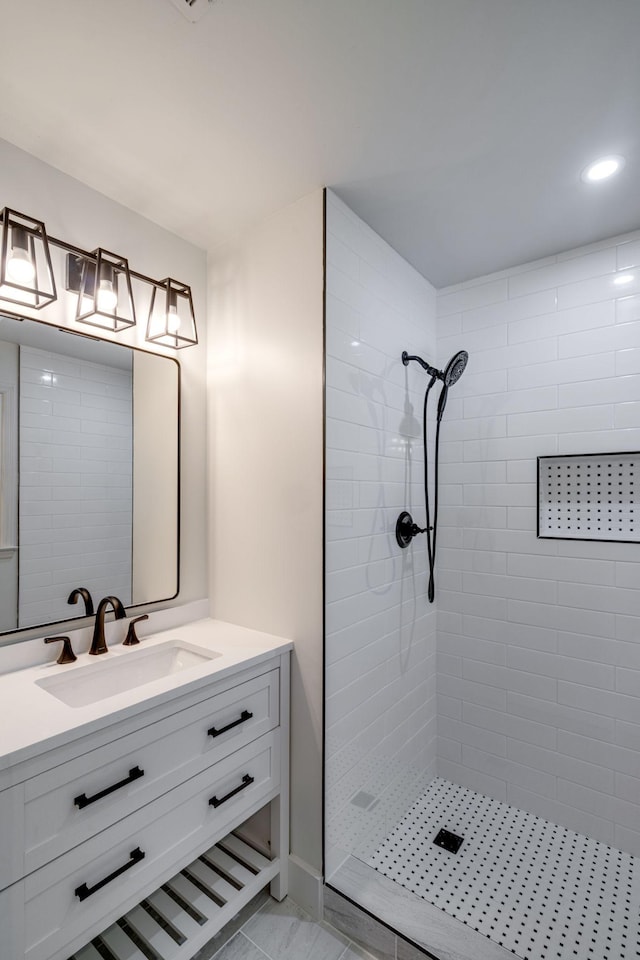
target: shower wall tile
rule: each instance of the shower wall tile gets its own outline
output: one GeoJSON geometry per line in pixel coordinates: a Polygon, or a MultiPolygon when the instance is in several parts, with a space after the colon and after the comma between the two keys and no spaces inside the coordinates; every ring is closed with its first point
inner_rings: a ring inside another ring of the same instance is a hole
{"type": "Polygon", "coordinates": [[[475,309],[491,304],[498,303],[506,299],[508,284],[507,278],[479,282],[475,285],[467,287],[464,284],[462,289],[454,292],[445,292],[438,297],[437,310],[437,317],[443,317],[453,313],[458,313],[462,311],[475,309]]]}
{"type": "Polygon", "coordinates": [[[615,773],[615,795],[620,798],[635,803],[640,795],[640,779],[620,773],[615,773]]]}
{"type": "Polygon", "coordinates": [[[640,753],[640,724],[618,721],[615,725],[615,741],[620,745],[640,753]]]}
{"type": "Polygon", "coordinates": [[[575,433],[580,431],[605,430],[613,429],[614,423],[614,409],[613,405],[582,407],[578,407],[526,413],[510,414],[507,420],[508,432],[509,436],[517,436],[530,437],[538,435],[548,435],[552,430],[558,433],[575,433]]]}
{"type": "Polygon", "coordinates": [[[530,675],[539,674],[552,678],[565,680],[587,686],[613,690],[615,686],[615,680],[616,672],[614,667],[574,657],[565,657],[555,654],[539,652],[523,647],[509,645],[507,649],[507,661],[508,665],[530,675]]]}
{"type": "MultiPolygon", "coordinates": [[[[359,856],[372,842],[375,846],[402,816],[436,773],[436,612],[427,599],[426,552],[424,544],[400,553],[393,534],[398,513],[406,508],[423,521],[421,417],[425,375],[415,364],[405,368],[401,361],[402,349],[436,360],[436,294],[434,289],[329,191],[327,195],[326,357],[326,618],[326,859],[328,876],[350,854],[359,856]]],[[[449,444],[450,458],[458,461],[464,437],[484,437],[482,424],[463,425],[461,439],[449,444]]],[[[444,498],[451,510],[462,504],[462,485],[450,483],[444,498]]],[[[495,289],[459,298],[460,305],[479,305],[497,294],[495,289]]],[[[459,656],[446,653],[442,669],[462,670],[459,656]]],[[[452,395],[451,412],[463,424],[463,400],[452,395]]],[[[450,591],[460,592],[461,573],[451,568],[450,591]]],[[[461,760],[461,743],[453,743],[449,756],[461,760]]],[[[455,331],[455,307],[450,318],[450,334],[455,331]]]]}
{"type": "Polygon", "coordinates": [[[640,319],[640,296],[636,296],[624,297],[616,301],[616,306],[615,317],[617,323],[626,322],[631,322],[640,319]]]}
{"type": "MultiPolygon", "coordinates": [[[[531,342],[541,338],[585,331],[595,328],[605,328],[609,325],[613,325],[616,319],[616,304],[611,301],[604,304],[600,303],[555,311],[555,304],[549,307],[550,312],[536,318],[535,325],[528,319],[520,320],[508,319],[508,343],[531,342]]],[[[511,301],[506,306],[511,308],[511,301]]]]}
{"type": "Polygon", "coordinates": [[[506,652],[507,648],[504,644],[478,639],[471,640],[467,637],[438,630],[438,649],[446,649],[453,655],[492,664],[502,665],[506,664],[506,652]]]}
{"type": "Polygon", "coordinates": [[[535,270],[523,272],[519,270],[514,272],[509,278],[509,297],[514,298],[538,290],[560,287],[569,283],[588,280],[616,271],[616,254],[615,247],[611,246],[596,252],[575,256],[570,260],[548,265],[535,270]]]}
{"type": "Polygon", "coordinates": [[[618,286],[616,282],[618,278],[613,273],[604,276],[591,278],[582,282],[572,283],[558,288],[558,305],[560,309],[578,306],[585,304],[609,300],[613,297],[622,295],[627,296],[637,294],[640,288],[639,277],[631,275],[631,282],[618,286]]]}
{"type": "Polygon", "coordinates": [[[614,773],[622,773],[634,777],[640,776],[640,755],[633,750],[597,740],[578,734],[565,731],[558,731],[558,750],[561,755],[584,760],[614,773]]]}
{"type": "Polygon", "coordinates": [[[564,756],[558,751],[545,749],[540,747],[515,740],[509,738],[507,750],[508,756],[535,771],[544,770],[555,777],[560,776],[593,789],[610,794],[614,794],[614,772],[596,764],[564,756]]]}
{"type": "MultiPolygon", "coordinates": [[[[507,756],[507,740],[506,736],[472,725],[463,723],[453,718],[438,718],[438,747],[441,736],[449,738],[449,743],[457,742],[458,746],[461,747],[462,741],[496,756],[507,756]]],[[[451,756],[447,759],[459,759],[451,756]]]]}
{"type": "MultiPolygon", "coordinates": [[[[460,327],[463,331],[471,333],[477,330],[485,330],[489,327],[498,326],[504,327],[507,338],[506,342],[512,342],[510,338],[511,328],[505,326],[506,321],[517,321],[521,319],[536,317],[536,325],[540,322],[541,318],[550,311],[555,310],[556,302],[555,290],[547,290],[520,297],[515,301],[505,301],[466,311],[460,315],[460,327]]],[[[441,335],[441,329],[439,325],[437,334],[441,335]]]]}
{"type": "Polygon", "coordinates": [[[640,552],[637,544],[536,539],[536,457],[557,453],[613,452],[640,449],[640,241],[637,233],[572,251],[440,292],[438,309],[439,365],[445,364],[454,349],[468,349],[471,358],[464,376],[451,392],[462,401],[462,411],[447,406],[441,436],[447,459],[441,470],[443,508],[439,536],[441,578],[446,569],[446,590],[438,590],[438,626],[440,730],[447,742],[437,772],[495,797],[503,791],[510,802],[636,854],[640,849],[640,552]],[[462,506],[446,494],[447,487],[462,495],[462,506]],[[453,588],[457,571],[463,580],[459,592],[453,588]],[[622,273],[632,278],[616,284],[622,273]]]}
{"type": "Polygon", "coordinates": [[[631,241],[625,242],[618,245],[617,250],[617,270],[625,270],[640,265],[640,240],[636,239],[631,241]]]}
{"type": "Polygon", "coordinates": [[[603,327],[559,337],[559,358],[574,357],[597,353],[612,349],[619,350],[625,350],[640,347],[640,329],[634,321],[627,323],[618,323],[612,327],[603,327]]]}
{"type": "MultiPolygon", "coordinates": [[[[516,715],[489,709],[470,703],[464,703],[462,707],[462,717],[469,724],[498,732],[515,739],[551,749],[555,749],[557,742],[557,729],[546,722],[532,721],[530,716],[524,718],[516,715]]],[[[542,710],[540,716],[545,721],[550,720],[542,710]]]]}
{"type": "Polygon", "coordinates": [[[451,717],[459,719],[462,715],[462,703],[459,699],[455,699],[439,693],[437,695],[437,713],[438,719],[441,717],[451,717]]]}
{"type": "Polygon", "coordinates": [[[460,349],[467,349],[467,351],[481,351],[506,346],[507,342],[507,330],[502,326],[493,326],[470,331],[468,330],[442,336],[439,344],[443,351],[451,355],[460,349]]]}
{"type": "Polygon", "coordinates": [[[508,392],[481,397],[472,397],[464,399],[464,419],[470,419],[477,418],[488,419],[501,414],[513,414],[535,412],[547,410],[555,410],[558,405],[558,391],[556,385],[546,387],[521,390],[515,389],[508,392]]]}
{"type": "MultiPolygon", "coordinates": [[[[529,577],[535,576],[557,580],[566,580],[588,584],[614,584],[616,565],[612,562],[579,558],[557,557],[547,557],[543,566],[537,557],[526,554],[512,553],[508,555],[508,571],[510,575],[529,577]]],[[[535,489],[529,491],[529,495],[535,495],[535,489]]],[[[635,565],[631,565],[637,571],[635,565]]]]}
{"type": "Polygon", "coordinates": [[[558,435],[558,454],[580,454],[584,452],[588,443],[590,449],[586,452],[616,453],[621,450],[634,451],[640,447],[640,429],[623,429],[617,428],[610,431],[558,435]]]}
{"type": "Polygon", "coordinates": [[[636,857],[640,857],[640,832],[628,829],[620,826],[616,826],[615,831],[614,840],[612,845],[623,850],[627,851],[636,857]]]}
{"type": "Polygon", "coordinates": [[[618,376],[634,375],[640,373],[640,351],[636,348],[631,348],[627,349],[620,349],[616,351],[615,360],[615,371],[618,376]]]}
{"type": "Polygon", "coordinates": [[[437,767],[439,776],[501,801],[507,802],[507,786],[506,781],[492,776],[463,764],[447,760],[439,757],[437,767]]]}

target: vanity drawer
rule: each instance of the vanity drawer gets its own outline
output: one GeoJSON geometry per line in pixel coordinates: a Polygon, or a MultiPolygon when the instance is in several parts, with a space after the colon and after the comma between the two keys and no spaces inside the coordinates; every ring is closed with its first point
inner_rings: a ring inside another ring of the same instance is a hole
{"type": "Polygon", "coordinates": [[[0,957],[4,960],[22,960],[24,949],[23,931],[24,927],[24,882],[21,881],[0,892],[0,957]]]}
{"type": "Polygon", "coordinates": [[[280,778],[280,730],[267,734],[140,810],[35,872],[24,880],[25,896],[23,927],[25,960],[62,960],[158,887],[173,870],[179,869],[276,794],[280,778]]]}
{"type": "Polygon", "coordinates": [[[24,873],[28,874],[148,803],[277,726],[279,722],[279,670],[275,669],[221,692],[195,705],[52,769],[26,782],[24,817],[24,873]]]}
{"type": "Polygon", "coordinates": [[[20,784],[0,791],[0,891],[22,877],[24,838],[24,786],[20,784]]]}

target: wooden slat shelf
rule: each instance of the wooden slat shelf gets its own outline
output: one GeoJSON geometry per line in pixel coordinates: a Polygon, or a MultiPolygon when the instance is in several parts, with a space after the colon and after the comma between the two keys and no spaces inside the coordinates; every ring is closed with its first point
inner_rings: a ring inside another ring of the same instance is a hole
{"type": "Polygon", "coordinates": [[[106,947],[116,960],[189,960],[247,903],[277,875],[279,868],[279,859],[269,860],[234,834],[230,834],[199,857],[109,928],[72,956],[69,960],[101,960],[100,947],[106,947]]]}

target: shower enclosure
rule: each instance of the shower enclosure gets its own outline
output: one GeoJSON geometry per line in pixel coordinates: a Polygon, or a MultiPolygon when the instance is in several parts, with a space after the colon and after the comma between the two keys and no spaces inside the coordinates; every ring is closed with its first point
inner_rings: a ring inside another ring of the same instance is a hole
{"type": "Polygon", "coordinates": [[[384,954],[413,959],[416,944],[440,959],[638,958],[640,941],[640,545],[623,534],[598,537],[578,517],[630,517],[634,509],[634,475],[640,451],[640,232],[438,292],[328,191],[326,304],[325,875],[332,910],[337,892],[386,925],[371,931],[372,920],[363,921],[361,941],[384,954]],[[468,350],[469,364],[438,410],[428,405],[427,441],[430,517],[425,511],[422,413],[429,378],[445,382],[448,360],[468,350]],[[433,525],[437,430],[439,426],[437,565],[431,604],[427,534],[412,537],[402,550],[395,525],[404,511],[420,531],[433,525]],[[429,361],[402,363],[402,351],[429,361]]]}

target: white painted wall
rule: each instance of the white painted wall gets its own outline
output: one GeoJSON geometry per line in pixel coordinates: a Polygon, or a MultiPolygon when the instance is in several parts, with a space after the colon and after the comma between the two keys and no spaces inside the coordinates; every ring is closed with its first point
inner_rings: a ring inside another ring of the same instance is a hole
{"type": "Polygon", "coordinates": [[[292,665],[292,717],[291,850],[311,871],[322,869],[322,496],[323,450],[322,417],[323,347],[323,212],[321,190],[284,209],[215,252],[210,259],[209,418],[210,526],[211,569],[209,583],[213,616],[293,639],[295,646],[292,665]]]}
{"type": "Polygon", "coordinates": [[[327,215],[326,352],[326,872],[329,877],[348,854],[367,856],[427,785],[435,768],[435,609],[427,600],[426,543],[423,537],[401,553],[393,535],[398,514],[405,508],[424,526],[423,465],[421,433],[422,401],[428,378],[418,366],[402,366],[402,349],[435,361],[435,289],[328,190],[327,215]]]}
{"type": "MultiPolygon", "coordinates": [[[[182,368],[181,531],[181,589],[176,604],[207,597],[206,463],[206,359],[206,256],[204,252],[146,219],[4,141],[0,141],[0,189],[1,203],[45,222],[49,234],[91,250],[100,246],[127,257],[134,269],[159,279],[171,276],[191,285],[199,328],[200,345],[179,352],[178,357],[182,368]]],[[[59,289],[59,301],[31,315],[59,326],[74,326],[75,297],[59,289]]],[[[144,298],[148,295],[146,287],[135,287],[140,306],[137,327],[112,337],[117,341],[148,348],[153,352],[175,355],[172,351],[145,344],[144,298]]]]}
{"type": "Polygon", "coordinates": [[[31,347],[20,346],[20,494],[19,517],[20,538],[18,592],[18,627],[67,619],[69,612],[67,599],[73,589],[81,585],[87,588],[96,600],[113,593],[127,606],[131,601],[132,496],[132,371],[31,347]]]}
{"type": "Polygon", "coordinates": [[[438,774],[636,854],[640,852],[640,545],[536,539],[536,457],[551,454],[640,450],[640,234],[633,234],[440,291],[438,299],[440,362],[462,347],[471,353],[467,372],[454,388],[443,426],[442,509],[439,557],[438,712],[438,774]]]}

